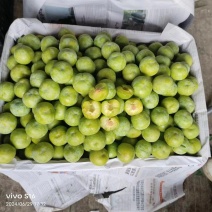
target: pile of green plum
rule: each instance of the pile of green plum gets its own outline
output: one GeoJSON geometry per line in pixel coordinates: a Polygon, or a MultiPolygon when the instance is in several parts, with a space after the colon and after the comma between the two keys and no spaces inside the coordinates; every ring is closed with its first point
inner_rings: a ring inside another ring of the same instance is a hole
{"type": "Polygon", "coordinates": [[[118,35],[113,38],[106,32],[100,32],[94,37],[88,34],[77,35],[68,29],[62,27],[57,36],[49,35],[28,34],[20,37],[10,50],[10,55],[6,64],[9,70],[9,76],[7,81],[1,82],[0,87],[0,99],[5,102],[0,117],[0,134],[2,134],[2,141],[0,145],[0,163],[10,163],[16,155],[22,159],[30,159],[40,163],[46,163],[53,159],[58,160],[66,160],[70,162],[76,162],[83,158],[88,158],[94,164],[98,166],[105,165],[110,158],[117,158],[124,163],[128,163],[136,157],[143,159],[154,157],[158,159],[165,159],[172,155],[195,155],[201,148],[201,143],[199,139],[199,128],[193,117],[195,109],[195,103],[191,96],[198,88],[198,83],[196,78],[189,73],[193,62],[191,55],[181,51],[178,45],[172,41],[164,43],[154,42],[146,44],[133,42],[123,35],[118,35]]]}

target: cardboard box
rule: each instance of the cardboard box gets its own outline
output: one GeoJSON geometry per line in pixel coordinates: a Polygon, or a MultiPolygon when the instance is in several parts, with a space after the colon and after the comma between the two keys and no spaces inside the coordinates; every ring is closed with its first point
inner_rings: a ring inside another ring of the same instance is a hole
{"type": "MultiPolygon", "coordinates": [[[[94,37],[99,31],[106,31],[113,37],[119,34],[127,36],[129,40],[138,43],[149,43],[155,41],[163,42],[172,41],[176,42],[184,52],[190,53],[193,58],[194,62],[191,68],[191,73],[197,78],[199,85],[199,90],[192,96],[196,104],[196,109],[194,115],[200,129],[200,137],[202,148],[197,156],[179,156],[175,155],[163,160],[158,160],[152,157],[145,160],[137,159],[128,164],[123,164],[117,159],[112,159],[103,167],[97,167],[87,161],[80,161],[76,163],[69,163],[65,161],[51,161],[46,164],[38,164],[32,161],[15,159],[9,164],[0,164],[0,171],[20,183],[27,193],[35,195],[32,200],[37,211],[47,210],[52,211],[58,208],[62,210],[90,193],[94,194],[100,203],[104,204],[108,211],[123,211],[124,209],[128,211],[153,211],[165,206],[176,200],[184,195],[183,188],[183,181],[191,174],[203,166],[210,156],[208,123],[203,82],[200,64],[197,49],[194,38],[189,34],[177,26],[170,24],[166,26],[162,33],[103,28],[55,24],[43,24],[36,19],[16,19],[11,26],[6,37],[0,65],[1,74],[0,81],[5,81],[9,75],[9,71],[6,66],[6,62],[10,54],[10,49],[18,38],[26,34],[33,33],[47,35],[56,35],[62,26],[75,31],[77,35],[87,33],[94,37]]],[[[0,107],[4,103],[1,102],[0,107]]]]}
{"type": "Polygon", "coordinates": [[[88,26],[123,29],[142,31],[162,31],[167,24],[171,23],[185,29],[191,22],[194,16],[194,0],[171,0],[167,1],[163,0],[121,0],[117,1],[117,0],[75,0],[70,1],[68,0],[37,0],[32,2],[31,0],[23,0],[23,17],[28,18],[36,18],[45,23],[55,23],[88,26]]]}

